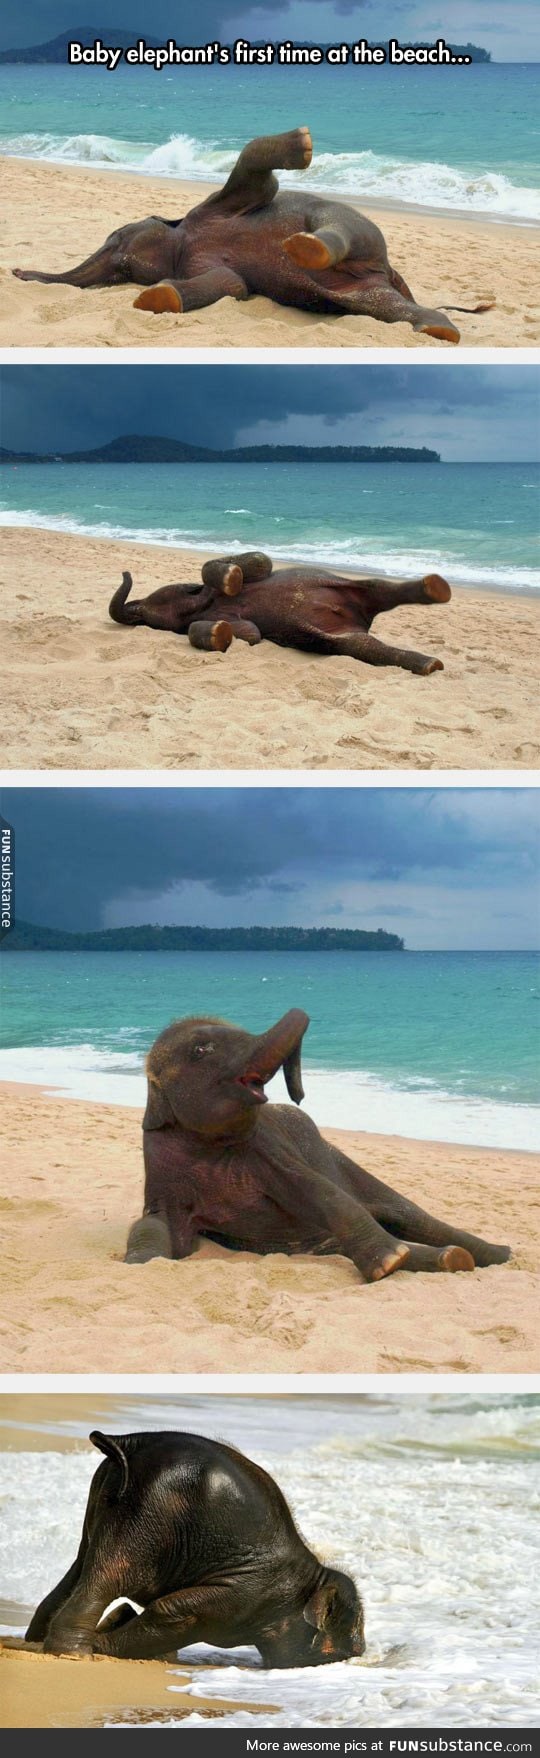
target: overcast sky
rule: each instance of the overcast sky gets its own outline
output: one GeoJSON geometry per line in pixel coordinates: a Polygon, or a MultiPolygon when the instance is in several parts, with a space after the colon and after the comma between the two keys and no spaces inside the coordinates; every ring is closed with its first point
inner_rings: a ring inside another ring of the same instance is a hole
{"type": "Polygon", "coordinates": [[[540,794],[532,789],[337,788],[99,788],[5,789],[1,810],[15,828],[17,914],[23,919],[62,928],[79,929],[150,922],[216,925],[259,924],[330,925],[388,929],[404,936],[410,949],[526,949],[539,944],[537,867],[540,794]]]}
{"type": "Polygon", "coordinates": [[[240,366],[84,366],[13,366],[0,368],[3,444],[18,450],[55,451],[95,447],[121,433],[171,435],[211,447],[256,443],[362,444],[425,445],[438,449],[446,460],[530,460],[539,456],[540,369],[527,366],[457,364],[453,357],[450,363],[406,366],[240,366]]]}
{"type": "Polygon", "coordinates": [[[238,35],[275,41],[288,37],[329,42],[354,41],[361,36],[372,41],[386,41],[391,35],[404,42],[412,40],[434,41],[440,36],[459,42],[473,41],[489,49],[495,59],[517,61],[537,60],[540,56],[540,18],[537,0],[470,0],[376,0],[264,0],[257,6],[246,0],[198,0],[191,16],[197,32],[186,30],[190,8],[184,3],[183,9],[168,0],[102,0],[27,0],[17,11],[5,5],[0,31],[2,47],[42,42],[69,28],[75,34],[77,24],[106,26],[108,43],[112,41],[112,25],[131,30],[136,41],[138,33],[174,38],[181,43],[219,39],[230,42],[238,35]]]}

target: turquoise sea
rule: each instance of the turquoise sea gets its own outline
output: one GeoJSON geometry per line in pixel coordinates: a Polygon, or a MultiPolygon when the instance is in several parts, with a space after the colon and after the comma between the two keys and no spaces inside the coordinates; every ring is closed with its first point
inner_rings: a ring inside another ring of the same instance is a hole
{"type": "MultiPolygon", "coordinates": [[[[481,585],[505,591],[538,589],[538,469],[529,463],[495,464],[229,464],[197,465],[4,465],[0,475],[0,524],[37,526],[104,537],[207,550],[265,547],[273,556],[392,574],[416,575],[431,570],[444,572],[457,585],[481,585]]],[[[162,576],[176,578],[172,556],[162,576]]]]}
{"type": "MultiPolygon", "coordinates": [[[[529,953],[127,953],[6,953],[2,960],[3,1018],[0,1078],[33,1081],[75,1096],[142,1106],[145,1097],[144,1056],[155,1037],[173,1018],[192,1013],[218,1014],[256,1031],[263,1030],[292,1006],[302,1006],[312,1019],[304,1050],[306,1108],[320,1125],[400,1133],[408,1136],[514,1147],[538,1148],[540,989],[538,958],[529,953]]],[[[273,1097],[287,1098],[280,1076],[270,1090],[273,1097]]]]}
{"type": "MultiPolygon", "coordinates": [[[[113,74],[98,68],[8,65],[0,68],[0,150],[20,156],[131,171],[139,175],[223,181],[240,147],[251,137],[308,123],[313,133],[315,157],[304,183],[314,188],[341,191],[378,203],[403,204],[523,223],[540,219],[540,165],[536,67],[514,63],[458,67],[287,67],[168,69],[121,67],[113,74]]],[[[174,192],[171,188],[171,217],[174,213],[174,192]]]]}
{"type": "MultiPolygon", "coordinates": [[[[185,1649],[177,1680],[170,1672],[169,1706],[154,1726],[181,1729],[204,1726],[197,1699],[216,1696],[237,1704],[215,1725],[268,1734],[268,1704],[275,1728],[314,1728],[322,1741],[336,1728],[400,1728],[449,1729],[531,1729],[539,1725],[538,1678],[540,1611],[538,1573],[532,1565],[540,1442],[540,1400],[533,1394],[414,1394],[379,1396],[184,1395],[160,1397],[148,1391],[120,1396],[86,1394],[82,1411],[80,1399],[24,1396],[0,1402],[0,1489],[6,1514],[0,1535],[0,1629],[21,1635],[36,1604],[71,1563],[77,1549],[89,1485],[100,1460],[87,1435],[94,1426],[117,1433],[170,1428],[207,1435],[237,1446],[275,1477],[307,1542],[327,1561],[353,1575],[365,1604],[366,1651],[362,1659],[311,1669],[263,1670],[256,1649],[185,1649]],[[185,1679],[185,1661],[197,1662],[191,1681],[185,1679]]],[[[132,1727],[136,1719],[130,1708],[105,1712],[104,1725],[132,1727]]]]}

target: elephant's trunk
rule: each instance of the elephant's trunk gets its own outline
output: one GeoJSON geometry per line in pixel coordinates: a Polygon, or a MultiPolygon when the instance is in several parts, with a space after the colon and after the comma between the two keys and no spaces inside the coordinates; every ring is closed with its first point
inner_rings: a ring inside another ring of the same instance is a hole
{"type": "Polygon", "coordinates": [[[265,1085],[282,1066],[289,1095],[296,1104],[300,1104],[304,1096],[301,1071],[301,1043],[309,1022],[309,1016],[301,1010],[292,1009],[266,1033],[257,1038],[253,1038],[249,1054],[249,1066],[245,1073],[255,1072],[265,1085]]]}

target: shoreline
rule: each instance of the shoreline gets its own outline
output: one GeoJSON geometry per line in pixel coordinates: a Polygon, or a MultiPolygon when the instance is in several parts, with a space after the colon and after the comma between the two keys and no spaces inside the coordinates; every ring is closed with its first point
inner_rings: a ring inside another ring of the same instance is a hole
{"type": "MultiPolygon", "coordinates": [[[[420,1093],[410,1087],[393,1086],[389,1080],[365,1070],[319,1068],[303,1062],[306,1110],[323,1133],[365,1134],[375,1138],[388,1137],[401,1143],[422,1143],[434,1147],[455,1147],[482,1154],[487,1152],[537,1155],[539,1108],[533,1101],[514,1101],[509,1103],[426,1088],[420,1093]],[[356,1080],[355,1108],[362,1117],[361,1123],[353,1115],[341,1122],[347,1106],[349,1079],[356,1080]],[[476,1114],[484,1133],[482,1140],[471,1140],[471,1129],[464,1120],[476,1114]],[[401,1129],[392,1128],[393,1111],[400,1111],[401,1129]],[[439,1106],[440,1133],[431,1133],[431,1121],[436,1125],[439,1106]],[[532,1138],[519,1140],[519,1128],[532,1138]]],[[[101,1071],[81,1077],[86,1091],[76,1090],[76,1079],[71,1072],[71,1087],[53,1079],[0,1076],[0,1095],[38,1094],[64,1104],[97,1105],[142,1115],[147,1100],[143,1057],[139,1074],[112,1074],[101,1071]],[[125,1099],[124,1088],[129,1079],[135,1096],[125,1099]]],[[[288,1103],[283,1081],[279,1076],[269,1086],[269,1099],[276,1103],[288,1103]]],[[[32,1046],[32,1054],[39,1058],[58,1051],[59,1046],[32,1046]]],[[[0,1069],[10,1050],[0,1048],[0,1069]]]]}
{"type": "Polygon", "coordinates": [[[540,1230],[537,1157],[524,1152],[476,1148],[332,1129],[323,1132],[368,1170],[442,1218],[512,1247],[511,1261],[466,1275],[398,1274],[374,1285],[362,1284],[352,1262],[340,1256],[323,1258],[231,1252],[207,1239],[182,1263],[158,1258],[140,1266],[124,1264],[127,1230],[142,1206],[143,1168],[139,1112],[126,1107],[50,1098],[40,1091],[2,1086],[6,1298],[0,1345],[4,1372],[151,1373],[158,1358],[161,1373],[267,1373],[535,1372],[540,1365],[537,1314],[540,1230]]]}
{"type": "MultiPolygon", "coordinates": [[[[513,231],[517,228],[540,233],[540,218],[532,219],[527,216],[499,214],[490,210],[453,208],[402,200],[365,191],[358,197],[346,187],[309,184],[309,193],[323,198],[347,203],[358,211],[368,210],[370,214],[411,214],[444,220],[454,220],[474,226],[485,223],[513,231]]],[[[158,180],[154,176],[143,171],[137,166],[121,165],[103,162],[80,160],[4,152],[0,140],[0,168],[5,159],[26,165],[54,166],[76,173],[91,169],[106,176],[123,176],[140,180],[142,184],[158,180]]],[[[173,175],[166,177],[162,174],[160,180],[171,185],[186,187],[192,194],[192,201],[195,206],[195,192],[200,191],[202,200],[225,184],[226,176],[218,183],[209,179],[173,175]]],[[[283,185],[285,190],[307,189],[306,183],[287,183],[283,185]]]]}
{"type": "MultiPolygon", "coordinates": [[[[137,532],[132,534],[112,535],[109,529],[101,531],[99,527],[81,525],[69,530],[65,522],[56,524],[46,515],[36,515],[30,523],[12,523],[10,519],[11,509],[4,509],[0,514],[0,532],[23,532],[28,536],[35,531],[43,531],[63,537],[71,537],[101,544],[108,543],[134,545],[192,559],[228,552],[229,539],[225,536],[221,539],[168,541],[137,532]]],[[[485,598],[496,595],[512,601],[521,598],[540,603],[540,572],[537,585],[507,585],[503,582],[453,580],[453,592],[468,593],[473,592],[485,598]]],[[[378,578],[391,581],[396,575],[379,565],[371,567],[369,575],[365,574],[361,563],[326,560],[320,564],[342,575],[354,578],[378,578]]],[[[313,558],[296,553],[292,556],[285,545],[283,549],[273,546],[272,554],[281,566],[314,566],[313,558]]],[[[0,483],[2,470],[18,468],[17,464],[0,462],[0,483]]],[[[407,564],[405,550],[403,566],[415,567],[414,558],[407,564]]],[[[451,564],[446,571],[452,576],[451,564]]]]}
{"type": "MultiPolygon", "coordinates": [[[[377,634],[442,658],[444,670],[424,679],[394,667],[373,667],[342,655],[318,655],[264,641],[254,647],[235,640],[226,654],[193,649],[185,637],[145,628],[121,627],[108,618],[108,603],[126,565],[126,541],[89,538],[42,527],[4,527],[0,571],[4,624],[6,714],[3,757],[7,768],[40,768],[45,748],[51,769],[288,770],[470,769],[472,754],[478,769],[540,767],[540,741],[536,735],[536,690],[530,656],[538,651],[540,608],[533,595],[499,593],[458,586],[445,606],[402,606],[374,624],[377,634]]],[[[176,577],[200,581],[201,552],[130,541],[129,562],[138,596],[176,577]]]]}
{"type": "MultiPolygon", "coordinates": [[[[32,347],[157,347],[177,351],[183,348],[404,348],[442,351],[438,339],[414,332],[406,321],[390,325],[365,316],[320,314],[280,305],[259,294],[240,302],[226,296],[211,307],[183,314],[155,315],[135,308],[136,288],[127,285],[88,292],[62,284],[23,283],[12,277],[14,266],[64,272],[93,252],[111,231],[148,212],[181,217],[220,185],[210,182],[139,175],[133,172],[3,155],[2,160],[8,216],[1,273],[0,345],[32,347]]],[[[464,312],[459,317],[463,347],[529,347],[540,339],[540,323],[534,307],[536,227],[466,215],[438,214],[397,205],[393,208],[347,198],[350,205],[382,223],[392,263],[412,286],[417,302],[430,307],[492,305],[485,313],[464,312]]]]}

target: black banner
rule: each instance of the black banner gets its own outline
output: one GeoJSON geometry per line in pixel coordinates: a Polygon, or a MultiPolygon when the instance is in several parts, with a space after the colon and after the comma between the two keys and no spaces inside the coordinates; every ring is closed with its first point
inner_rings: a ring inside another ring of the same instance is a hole
{"type": "MultiPolygon", "coordinates": [[[[533,1729],[508,1728],[400,1729],[309,1727],[305,1729],[261,1727],[220,1728],[218,1719],[197,1728],[184,1728],[179,1720],[171,1727],[137,1725],[135,1713],[129,1727],[138,1728],[140,1745],[142,1736],[154,1743],[155,1758],[159,1758],[160,1742],[167,1731],[173,1736],[182,1758],[253,1758],[294,1758],[295,1754],[320,1755],[326,1758],[354,1758],[372,1753],[379,1758],[420,1758],[433,1754],[437,1758],[453,1758],[453,1754],[472,1754],[479,1758],[492,1758],[493,1754],[515,1758],[520,1754],[533,1754],[536,1745],[533,1729]]],[[[72,1748],[74,1730],[48,1728],[42,1732],[23,1729],[11,1731],[10,1747],[19,1750],[12,1734],[19,1731],[21,1739],[20,1755],[28,1753],[47,1758],[60,1748],[61,1758],[72,1748]]],[[[82,1757],[92,1748],[94,1731],[114,1733],[127,1724],[123,1720],[116,1728],[76,1729],[77,1755],[82,1757]]],[[[192,1712],[197,1712],[195,1699],[192,1712]]]]}

